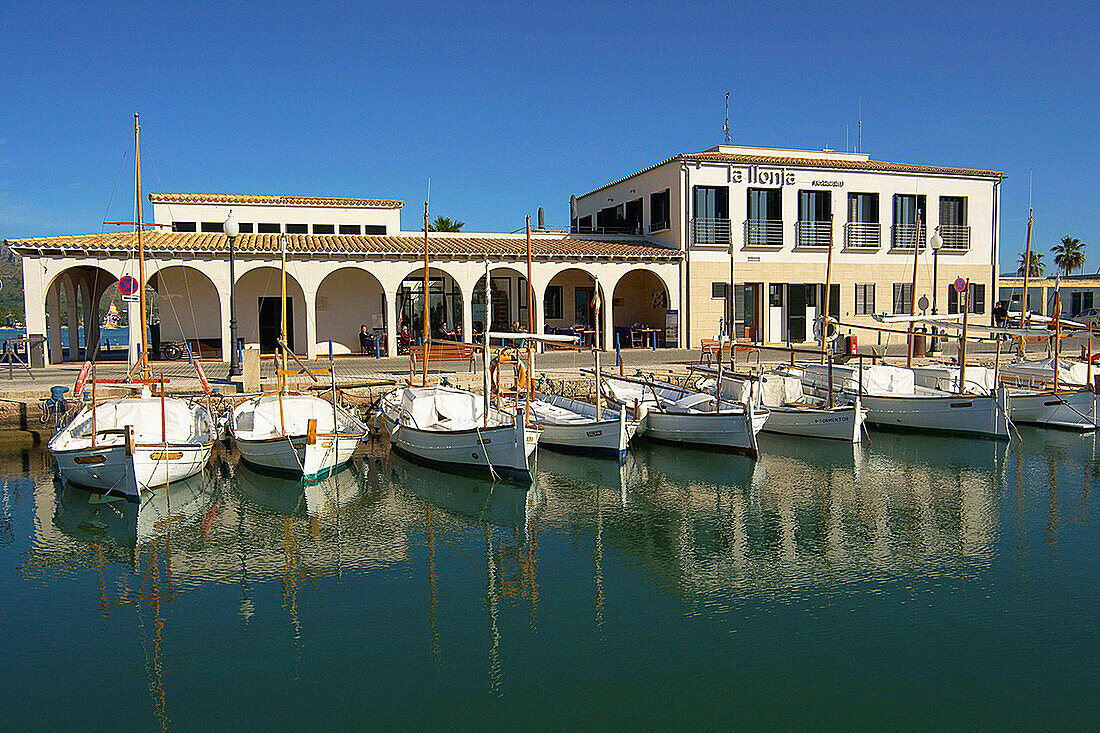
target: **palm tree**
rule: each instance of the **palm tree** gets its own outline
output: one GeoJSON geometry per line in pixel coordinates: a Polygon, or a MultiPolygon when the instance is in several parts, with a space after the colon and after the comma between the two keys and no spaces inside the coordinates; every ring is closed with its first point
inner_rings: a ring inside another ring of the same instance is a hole
{"type": "Polygon", "coordinates": [[[429,224],[429,231],[440,232],[460,232],[465,222],[448,218],[440,215],[434,221],[429,224]]]}
{"type": "Polygon", "coordinates": [[[1078,238],[1067,236],[1063,237],[1060,244],[1052,247],[1051,251],[1055,254],[1054,261],[1057,267],[1068,277],[1073,271],[1082,269],[1085,263],[1085,243],[1078,238]]]}
{"type": "MultiPolygon", "coordinates": [[[[1031,260],[1028,277],[1039,277],[1043,276],[1045,267],[1043,260],[1043,253],[1030,252],[1031,260]]],[[[1018,262],[1018,267],[1017,274],[1022,277],[1025,272],[1025,253],[1021,253],[1018,262]]]]}

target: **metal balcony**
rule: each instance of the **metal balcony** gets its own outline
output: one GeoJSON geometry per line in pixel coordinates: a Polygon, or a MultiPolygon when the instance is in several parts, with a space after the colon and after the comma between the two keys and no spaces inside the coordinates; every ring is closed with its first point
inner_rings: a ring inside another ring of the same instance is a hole
{"type": "Polygon", "coordinates": [[[731,235],[730,220],[725,218],[697,218],[692,220],[693,244],[698,245],[718,245],[729,246],[731,242],[731,235]]]}
{"type": "Polygon", "coordinates": [[[749,247],[783,247],[783,221],[776,220],[748,219],[744,224],[744,246],[749,247]]]}
{"type": "Polygon", "coordinates": [[[881,245],[881,227],[880,223],[858,222],[850,222],[845,225],[845,247],[855,249],[879,249],[881,245]]]}
{"type": "Polygon", "coordinates": [[[796,226],[796,246],[802,248],[827,248],[831,245],[832,237],[832,221],[797,221],[796,226]]]}
{"type": "Polygon", "coordinates": [[[649,227],[649,233],[668,230],[671,228],[669,221],[661,221],[659,222],[652,222],[649,227]]]}
{"type": "Polygon", "coordinates": [[[924,249],[926,242],[926,228],[922,225],[918,229],[918,225],[914,224],[895,224],[892,228],[892,238],[891,245],[892,249],[904,250],[913,249],[915,245],[920,249],[924,249]]]}
{"type": "Polygon", "coordinates": [[[966,251],[970,249],[970,227],[957,225],[939,225],[939,231],[943,244],[943,249],[966,251]]]}

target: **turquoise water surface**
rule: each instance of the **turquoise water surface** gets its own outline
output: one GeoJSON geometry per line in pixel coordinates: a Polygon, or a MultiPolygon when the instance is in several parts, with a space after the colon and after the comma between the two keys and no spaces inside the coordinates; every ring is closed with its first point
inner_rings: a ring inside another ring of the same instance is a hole
{"type": "Polygon", "coordinates": [[[530,490],[451,476],[407,463],[376,442],[347,470],[311,487],[254,473],[220,448],[205,478],[172,487],[142,504],[92,503],[88,492],[54,483],[49,457],[39,450],[4,452],[0,562],[6,727],[46,729],[466,727],[568,727],[1078,728],[1093,727],[1100,709],[1099,532],[1091,508],[1098,469],[1094,437],[1031,429],[1010,443],[875,433],[864,447],[764,436],[761,462],[670,447],[641,446],[624,464],[540,452],[537,483],[530,490]]]}

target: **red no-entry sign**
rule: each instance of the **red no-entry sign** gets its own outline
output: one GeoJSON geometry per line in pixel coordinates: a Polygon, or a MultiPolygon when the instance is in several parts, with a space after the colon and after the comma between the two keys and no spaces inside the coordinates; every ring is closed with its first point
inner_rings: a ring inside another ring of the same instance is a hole
{"type": "Polygon", "coordinates": [[[138,290],[138,284],[136,278],[127,274],[121,278],[118,283],[118,289],[122,295],[132,295],[138,290]]]}

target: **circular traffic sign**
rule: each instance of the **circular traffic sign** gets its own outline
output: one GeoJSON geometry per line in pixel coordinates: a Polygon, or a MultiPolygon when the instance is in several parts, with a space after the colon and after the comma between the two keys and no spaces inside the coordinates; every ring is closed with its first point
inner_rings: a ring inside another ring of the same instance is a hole
{"type": "Polygon", "coordinates": [[[960,277],[954,281],[954,288],[957,292],[961,293],[965,291],[967,286],[967,282],[964,278],[960,277]]]}
{"type": "Polygon", "coordinates": [[[118,290],[124,295],[132,295],[138,290],[138,282],[133,276],[125,275],[118,281],[118,290]]]}

